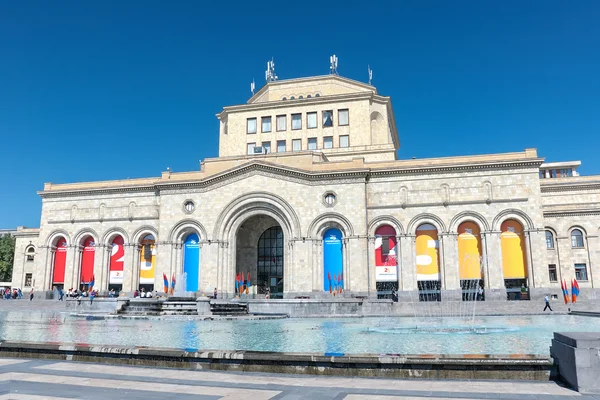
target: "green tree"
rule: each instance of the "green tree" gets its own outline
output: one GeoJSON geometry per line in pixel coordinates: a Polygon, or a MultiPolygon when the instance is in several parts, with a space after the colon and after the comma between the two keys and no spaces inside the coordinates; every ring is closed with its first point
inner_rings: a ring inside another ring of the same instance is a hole
{"type": "Polygon", "coordinates": [[[4,282],[11,281],[15,249],[15,238],[9,235],[4,236],[0,237],[0,281],[4,282]]]}

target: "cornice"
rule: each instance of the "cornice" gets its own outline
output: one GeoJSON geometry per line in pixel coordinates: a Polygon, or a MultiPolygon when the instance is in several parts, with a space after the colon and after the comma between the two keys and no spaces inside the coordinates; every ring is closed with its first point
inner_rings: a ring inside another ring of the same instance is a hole
{"type": "Polygon", "coordinates": [[[599,181],[583,182],[575,182],[563,183],[547,185],[541,184],[540,187],[542,193],[563,192],[575,191],[596,190],[600,190],[600,179],[599,181]]]}
{"type": "Polygon", "coordinates": [[[359,168],[347,170],[318,171],[316,172],[292,168],[262,161],[253,161],[201,180],[179,181],[157,181],[151,185],[124,187],[116,187],[92,188],[75,190],[43,191],[37,193],[43,198],[69,197],[104,194],[147,192],[154,194],[165,191],[195,188],[206,188],[233,179],[237,176],[247,174],[254,171],[259,171],[297,180],[311,184],[322,184],[328,181],[364,180],[373,177],[424,175],[453,172],[461,172],[525,168],[533,168],[539,166],[541,159],[497,162],[484,162],[454,165],[450,164],[426,167],[398,167],[390,166],[378,169],[368,168],[359,168]]]}
{"type": "Polygon", "coordinates": [[[561,210],[543,211],[543,217],[564,217],[587,216],[596,216],[600,215],[600,208],[596,208],[594,209],[568,210],[561,210]]]}

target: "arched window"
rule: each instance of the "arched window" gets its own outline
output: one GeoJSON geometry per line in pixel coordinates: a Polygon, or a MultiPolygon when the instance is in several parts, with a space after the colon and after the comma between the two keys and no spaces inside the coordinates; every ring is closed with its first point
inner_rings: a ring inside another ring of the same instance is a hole
{"type": "Polygon", "coordinates": [[[31,246],[27,249],[26,254],[26,260],[29,261],[34,261],[35,253],[35,247],[31,246]]]}
{"type": "Polygon", "coordinates": [[[546,230],[545,235],[547,249],[554,249],[554,238],[552,232],[546,230]]]}
{"type": "Polygon", "coordinates": [[[507,293],[508,300],[529,300],[529,295],[527,287],[528,281],[527,282],[528,273],[527,268],[526,245],[524,231],[522,224],[518,221],[514,220],[506,220],[501,225],[501,243],[502,265],[507,293]]]}
{"type": "Polygon", "coordinates": [[[299,99],[303,99],[303,96],[301,95],[297,98],[299,99]]]}
{"type": "Polygon", "coordinates": [[[324,257],[323,262],[324,267],[323,270],[324,276],[323,274],[324,291],[336,295],[337,293],[341,293],[344,287],[343,268],[343,245],[342,240],[343,236],[341,231],[336,228],[328,228],[323,235],[323,253],[324,257]]]}
{"type": "Polygon", "coordinates": [[[314,95],[316,96],[314,97],[320,97],[320,94],[318,93],[314,95]]]}
{"type": "Polygon", "coordinates": [[[122,288],[123,281],[124,267],[125,253],[124,244],[124,238],[118,234],[112,241],[111,246],[111,254],[109,264],[109,290],[113,289],[118,292],[120,292],[122,288]]]}
{"type": "MultiPolygon", "coordinates": [[[[92,280],[94,273],[95,244],[93,237],[89,236],[83,241],[83,252],[81,256],[80,275],[80,285],[89,285],[92,280]]],[[[86,286],[89,291],[93,287],[86,286]]]]}
{"type": "Polygon", "coordinates": [[[309,94],[305,97],[309,98],[313,97],[309,94]]]}
{"type": "Polygon", "coordinates": [[[295,98],[296,97],[292,96],[291,95],[290,100],[294,100],[295,98]]]}
{"type": "Polygon", "coordinates": [[[283,97],[282,100],[283,101],[287,100],[287,98],[285,97],[283,97]]]}
{"type": "Polygon", "coordinates": [[[66,262],[67,248],[67,243],[65,237],[58,237],[55,242],[55,249],[54,258],[53,273],[52,282],[53,286],[61,287],[64,283],[66,262]]]}
{"type": "Polygon", "coordinates": [[[195,292],[198,290],[200,253],[199,238],[198,234],[194,233],[189,233],[184,241],[183,251],[184,267],[184,272],[186,275],[186,284],[185,291],[190,292],[195,292]]]}
{"type": "Polygon", "coordinates": [[[155,237],[151,234],[144,236],[140,243],[141,247],[140,254],[140,265],[139,280],[140,286],[144,286],[144,290],[153,290],[154,286],[154,279],[156,256],[155,237]]]}
{"type": "MultiPolygon", "coordinates": [[[[257,253],[257,284],[261,293],[265,293],[267,288],[269,288],[271,298],[283,298],[284,264],[284,235],[281,226],[275,226],[265,230],[261,235],[258,242],[257,253]]],[[[243,271],[242,273],[242,281],[243,279],[243,271]]]]}
{"type": "Polygon", "coordinates": [[[376,286],[378,293],[378,297],[391,298],[391,290],[398,290],[397,255],[397,241],[395,229],[389,225],[384,225],[377,228],[375,232],[375,252],[376,286]]]}
{"type": "Polygon", "coordinates": [[[572,247],[575,248],[583,248],[584,246],[583,234],[581,230],[577,229],[573,229],[571,232],[571,237],[572,247]]]}

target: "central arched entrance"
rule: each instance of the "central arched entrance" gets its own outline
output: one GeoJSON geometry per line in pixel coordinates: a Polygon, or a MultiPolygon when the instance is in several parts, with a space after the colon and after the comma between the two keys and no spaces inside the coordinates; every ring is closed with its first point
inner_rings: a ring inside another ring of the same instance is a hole
{"type": "Polygon", "coordinates": [[[236,233],[236,270],[235,279],[236,295],[243,296],[257,294],[262,296],[269,292],[271,298],[283,298],[284,286],[284,233],[282,227],[273,217],[266,215],[255,215],[243,222],[236,233]]]}

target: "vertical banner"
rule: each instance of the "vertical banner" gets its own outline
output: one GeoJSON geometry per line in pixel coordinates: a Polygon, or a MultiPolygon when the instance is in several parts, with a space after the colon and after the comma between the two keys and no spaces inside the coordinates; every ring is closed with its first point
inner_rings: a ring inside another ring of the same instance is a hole
{"type": "Polygon", "coordinates": [[[64,282],[66,261],[67,249],[67,244],[65,238],[59,238],[56,247],[54,260],[53,273],[53,284],[63,284],[64,282]]]}
{"type": "Polygon", "coordinates": [[[199,240],[199,236],[194,233],[188,235],[184,243],[183,252],[184,250],[184,271],[186,274],[186,286],[185,291],[190,292],[195,292],[198,290],[199,268],[199,259],[200,255],[199,240]]]}
{"type": "Polygon", "coordinates": [[[398,278],[397,267],[397,242],[395,229],[389,225],[385,225],[378,228],[375,233],[375,255],[376,277],[376,282],[397,282],[398,278]]]}
{"type": "Polygon", "coordinates": [[[141,243],[142,247],[140,254],[140,284],[154,284],[154,280],[155,260],[156,256],[155,241],[153,236],[149,235],[143,239],[141,243]]]}
{"type": "Polygon", "coordinates": [[[469,222],[463,222],[458,228],[458,247],[459,275],[461,280],[481,279],[481,258],[482,252],[480,232],[480,228],[476,223],[468,221],[469,222]]]}
{"type": "Polygon", "coordinates": [[[342,243],[342,234],[340,230],[334,228],[330,228],[324,233],[323,240],[324,264],[324,292],[334,292],[337,290],[343,289],[343,266],[342,243]]]}
{"type": "Polygon", "coordinates": [[[438,250],[439,244],[437,228],[430,224],[421,224],[416,231],[416,256],[417,278],[418,281],[439,281],[440,277],[439,272],[439,259],[438,250]]]}
{"type": "Polygon", "coordinates": [[[95,248],[95,243],[93,237],[87,237],[83,245],[84,247],[81,259],[81,265],[80,284],[87,284],[91,281],[93,273],[94,268],[95,248]]]}
{"type": "Polygon", "coordinates": [[[501,239],[502,261],[502,266],[505,279],[522,279],[527,277],[527,266],[525,244],[525,239],[522,225],[518,221],[512,220],[507,220],[501,224],[501,239]]]}
{"type": "Polygon", "coordinates": [[[110,271],[109,284],[123,284],[124,259],[125,257],[124,244],[124,240],[122,236],[116,236],[112,242],[112,247],[111,251],[109,271],[110,271]]]}

